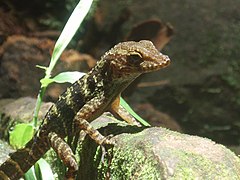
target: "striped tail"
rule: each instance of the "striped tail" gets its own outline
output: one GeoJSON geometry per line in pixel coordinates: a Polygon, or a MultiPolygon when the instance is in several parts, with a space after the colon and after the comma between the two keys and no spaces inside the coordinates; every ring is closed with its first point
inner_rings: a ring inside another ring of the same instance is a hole
{"type": "Polygon", "coordinates": [[[0,180],[17,180],[21,178],[41,157],[49,150],[49,146],[48,141],[43,141],[45,140],[38,138],[40,137],[35,137],[37,138],[34,138],[28,142],[25,148],[17,150],[16,152],[10,154],[10,158],[5,161],[1,166],[0,164],[0,180]]]}

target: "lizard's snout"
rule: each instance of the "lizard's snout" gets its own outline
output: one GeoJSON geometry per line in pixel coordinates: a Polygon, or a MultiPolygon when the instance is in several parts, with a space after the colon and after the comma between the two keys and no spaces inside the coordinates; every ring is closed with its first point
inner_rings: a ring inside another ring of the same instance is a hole
{"type": "Polygon", "coordinates": [[[159,69],[167,67],[170,63],[170,58],[166,55],[161,55],[162,58],[161,59],[157,59],[157,58],[153,60],[153,59],[149,61],[144,61],[141,63],[141,67],[143,72],[149,72],[159,70],[159,69]]]}

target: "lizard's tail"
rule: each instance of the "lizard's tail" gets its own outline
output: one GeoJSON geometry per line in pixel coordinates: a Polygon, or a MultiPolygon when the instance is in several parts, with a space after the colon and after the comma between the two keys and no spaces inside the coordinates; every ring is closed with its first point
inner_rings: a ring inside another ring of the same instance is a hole
{"type": "Polygon", "coordinates": [[[0,180],[17,180],[23,176],[25,172],[27,172],[31,167],[33,165],[44,155],[49,148],[49,145],[45,144],[44,143],[43,141],[38,138],[37,138],[30,140],[25,147],[25,148],[17,150],[16,152],[10,154],[10,158],[9,158],[1,165],[0,166],[0,180]]]}

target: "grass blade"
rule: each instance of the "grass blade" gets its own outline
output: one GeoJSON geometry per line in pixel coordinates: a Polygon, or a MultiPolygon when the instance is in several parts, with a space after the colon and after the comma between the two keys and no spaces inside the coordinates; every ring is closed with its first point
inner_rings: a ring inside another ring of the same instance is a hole
{"type": "Polygon", "coordinates": [[[81,0],[75,8],[69,19],[64,28],[62,32],[55,45],[51,59],[51,61],[49,67],[48,69],[47,67],[46,75],[49,76],[50,76],[51,72],[60,56],[63,51],[69,43],[79,27],[85,17],[89,11],[90,8],[92,4],[93,0],[81,0]]]}

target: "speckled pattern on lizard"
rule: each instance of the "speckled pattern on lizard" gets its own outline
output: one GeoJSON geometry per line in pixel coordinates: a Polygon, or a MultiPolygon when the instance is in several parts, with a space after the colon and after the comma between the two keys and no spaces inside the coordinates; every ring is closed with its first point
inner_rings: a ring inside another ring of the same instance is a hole
{"type": "Polygon", "coordinates": [[[50,109],[47,113],[39,129],[34,136],[26,145],[23,149],[20,149],[10,155],[10,158],[5,161],[0,167],[0,180],[16,180],[23,176],[25,172],[51,148],[53,148],[68,169],[66,175],[66,179],[74,179],[76,173],[78,169],[78,165],[71,149],[64,139],[67,136],[73,135],[80,130],[84,130],[89,136],[99,144],[113,144],[110,139],[106,138],[90,125],[90,122],[97,118],[106,111],[111,111],[118,115],[130,124],[141,126],[133,117],[131,117],[119,102],[119,98],[122,91],[136,78],[141,74],[158,70],[167,66],[170,62],[169,57],[160,53],[150,41],[146,40],[137,42],[132,41],[119,43],[103,55],[90,72],[89,72],[73,84],[60,96],[58,100],[50,109]]]}

